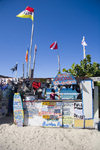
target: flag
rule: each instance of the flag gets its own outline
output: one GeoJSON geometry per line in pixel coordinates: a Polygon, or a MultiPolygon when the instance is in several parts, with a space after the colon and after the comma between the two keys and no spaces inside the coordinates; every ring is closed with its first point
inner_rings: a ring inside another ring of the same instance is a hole
{"type": "Polygon", "coordinates": [[[14,68],[16,69],[14,70],[17,70],[18,64],[16,64],[14,68]]]}
{"type": "Polygon", "coordinates": [[[81,44],[84,46],[87,46],[87,43],[86,42],[82,40],[81,44]]]}
{"type": "Polygon", "coordinates": [[[13,68],[10,69],[14,72],[16,70],[13,68]]]}
{"type": "Polygon", "coordinates": [[[28,50],[26,51],[26,55],[25,60],[27,64],[28,61],[28,50]]]}
{"type": "Polygon", "coordinates": [[[10,69],[14,72],[15,71],[17,71],[18,64],[17,64],[12,68],[10,69]]]}
{"type": "Polygon", "coordinates": [[[56,41],[50,45],[50,48],[53,49],[58,49],[58,46],[56,41]]]}
{"type": "Polygon", "coordinates": [[[80,45],[87,46],[87,43],[85,42],[85,38],[84,35],[81,43],[82,44],[80,45]]]}
{"type": "Polygon", "coordinates": [[[37,50],[37,45],[35,43],[35,50],[34,48],[36,54],[37,50]]]}
{"type": "Polygon", "coordinates": [[[16,17],[25,18],[30,18],[33,22],[34,18],[34,9],[28,6],[27,6],[25,10],[18,14],[16,17]]]}

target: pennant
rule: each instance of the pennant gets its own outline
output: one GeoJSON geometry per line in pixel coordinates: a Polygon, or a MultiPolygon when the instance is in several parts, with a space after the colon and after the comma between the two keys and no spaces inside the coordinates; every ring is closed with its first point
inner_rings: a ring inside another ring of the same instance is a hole
{"type": "Polygon", "coordinates": [[[84,46],[87,46],[87,43],[84,41],[83,41],[80,43],[84,46]]]}
{"type": "Polygon", "coordinates": [[[87,43],[85,41],[85,37],[83,35],[83,41],[82,39],[81,45],[86,46],[87,46],[87,43]]]}
{"type": "Polygon", "coordinates": [[[16,17],[25,18],[30,18],[33,22],[34,18],[34,9],[28,6],[29,7],[25,7],[27,8],[16,16],[16,17]]]}
{"type": "Polygon", "coordinates": [[[28,61],[28,50],[26,51],[26,55],[25,60],[27,64],[28,61]]]}
{"type": "Polygon", "coordinates": [[[58,46],[56,41],[50,45],[50,49],[58,49],[58,46]]]}

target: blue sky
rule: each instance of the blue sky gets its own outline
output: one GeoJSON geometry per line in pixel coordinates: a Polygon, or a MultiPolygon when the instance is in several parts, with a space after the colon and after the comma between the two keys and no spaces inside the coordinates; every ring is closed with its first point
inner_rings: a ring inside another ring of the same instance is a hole
{"type": "MultiPolygon", "coordinates": [[[[32,59],[33,57],[35,43],[37,46],[36,63],[35,67],[35,71],[34,73],[35,77],[55,77],[57,73],[58,68],[57,53],[59,53],[60,57],[61,69],[65,68],[68,69],[71,67],[72,63],[79,63],[83,58],[83,52],[81,42],[84,34],[86,41],[88,45],[86,48],[86,54],[90,54],[92,58],[92,62],[96,62],[100,63],[100,0],[0,0],[0,75],[15,76],[10,69],[18,62],[18,72],[17,76],[20,77],[22,76],[22,66],[25,61],[25,57],[27,48],[30,47],[31,29],[31,19],[25,19],[15,17],[22,11],[28,6],[33,7],[35,11],[34,18],[34,31],[33,38],[32,59]],[[54,41],[57,41],[58,45],[58,51],[54,51],[49,48],[54,41]]],[[[26,73],[26,63],[25,65],[25,75],[26,73]]],[[[33,63],[33,58],[32,61],[33,63]]]]}

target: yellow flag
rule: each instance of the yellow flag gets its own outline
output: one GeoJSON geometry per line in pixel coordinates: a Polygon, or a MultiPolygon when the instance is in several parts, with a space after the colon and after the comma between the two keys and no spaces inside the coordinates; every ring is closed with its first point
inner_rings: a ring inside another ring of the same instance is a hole
{"type": "Polygon", "coordinates": [[[34,9],[28,6],[29,7],[25,7],[27,8],[16,16],[16,17],[25,18],[30,18],[33,22],[34,18],[34,9]]]}

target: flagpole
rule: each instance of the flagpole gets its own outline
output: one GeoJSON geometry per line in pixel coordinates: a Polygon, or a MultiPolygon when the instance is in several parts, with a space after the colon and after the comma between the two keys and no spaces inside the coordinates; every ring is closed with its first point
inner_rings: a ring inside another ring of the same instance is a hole
{"type": "Polygon", "coordinates": [[[24,78],[24,62],[23,64],[23,80],[24,78]]]}
{"type": "Polygon", "coordinates": [[[32,49],[32,45],[33,35],[34,25],[34,21],[32,21],[32,27],[31,36],[30,49],[29,62],[29,78],[31,78],[31,59],[32,49]]]}
{"type": "Polygon", "coordinates": [[[57,51],[58,63],[58,73],[62,72],[61,71],[60,64],[60,58],[58,50],[57,51]]]}
{"type": "Polygon", "coordinates": [[[61,72],[60,65],[60,58],[59,54],[57,55],[58,59],[58,72],[60,73],[61,72]]]}
{"type": "Polygon", "coordinates": [[[15,78],[17,82],[17,69],[15,72],[15,78]]]}
{"type": "Polygon", "coordinates": [[[85,50],[85,46],[83,46],[83,59],[87,58],[86,57],[85,50]]]}
{"type": "Polygon", "coordinates": [[[28,78],[28,62],[26,62],[26,78],[28,78]]]}
{"type": "Polygon", "coordinates": [[[34,52],[33,63],[33,79],[34,77],[34,73],[35,65],[36,53],[37,50],[35,49],[37,49],[35,44],[34,52]]]}

